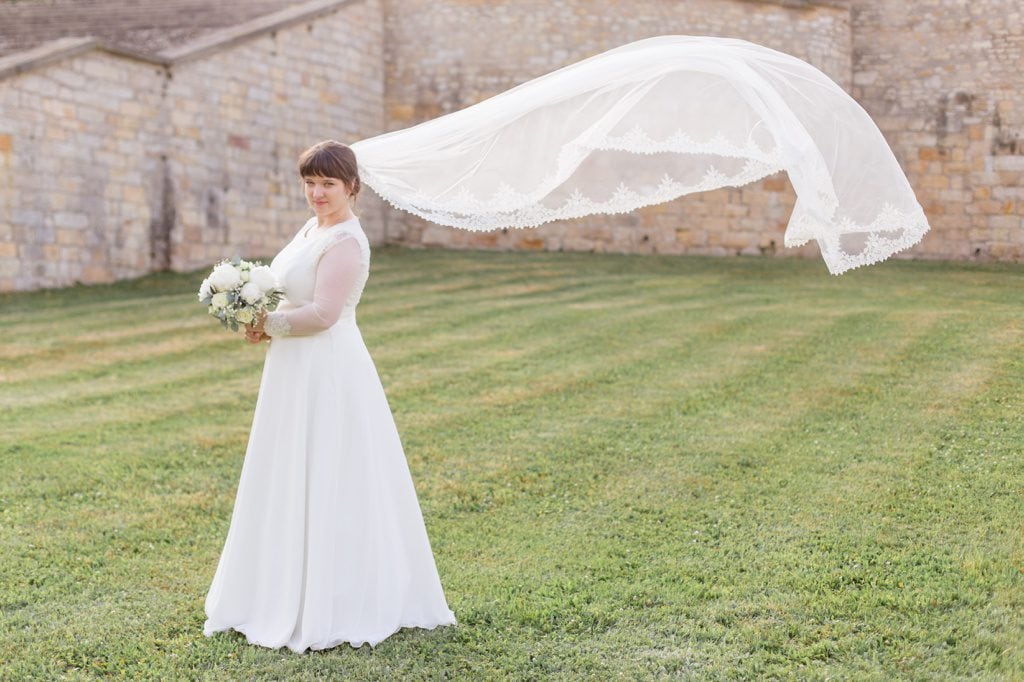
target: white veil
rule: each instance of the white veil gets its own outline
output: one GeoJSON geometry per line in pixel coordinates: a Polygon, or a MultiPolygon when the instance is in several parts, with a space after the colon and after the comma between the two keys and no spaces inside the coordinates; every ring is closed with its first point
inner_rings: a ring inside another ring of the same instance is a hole
{"type": "Polygon", "coordinates": [[[785,169],[798,197],[783,240],[792,247],[815,239],[832,274],[885,258],[918,242],[928,228],[926,217],[887,142],[863,108],[820,70],[793,56],[738,39],[662,35],[631,43],[556,70],[467,108],[411,127],[353,143],[363,181],[392,205],[438,224],[480,231],[509,227],[533,227],[549,221],[602,213],[621,213],[695,192],[746,184],[785,169]]]}

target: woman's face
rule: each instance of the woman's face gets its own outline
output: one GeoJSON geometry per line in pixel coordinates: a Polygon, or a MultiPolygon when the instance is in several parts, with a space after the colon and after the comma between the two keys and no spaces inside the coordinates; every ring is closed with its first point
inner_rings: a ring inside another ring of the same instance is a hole
{"type": "Polygon", "coordinates": [[[349,189],[341,179],[321,176],[305,176],[303,180],[306,200],[318,217],[326,217],[336,215],[346,215],[350,210],[349,189]]]}

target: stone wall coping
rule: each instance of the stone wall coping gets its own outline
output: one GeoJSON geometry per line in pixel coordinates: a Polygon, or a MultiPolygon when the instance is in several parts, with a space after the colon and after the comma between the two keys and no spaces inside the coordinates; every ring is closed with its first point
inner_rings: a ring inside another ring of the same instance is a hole
{"type": "Polygon", "coordinates": [[[261,35],[325,15],[333,13],[345,5],[351,4],[358,0],[312,0],[233,26],[213,31],[180,46],[159,52],[158,57],[168,63],[174,63],[202,57],[261,35]]]}
{"type": "Polygon", "coordinates": [[[94,50],[100,50],[128,58],[165,65],[165,63],[153,57],[106,45],[96,38],[87,37],[67,37],[46,42],[34,48],[13,53],[0,58],[0,80],[88,52],[94,50]]]}
{"type": "Polygon", "coordinates": [[[180,62],[202,57],[285,27],[332,13],[344,6],[360,0],[312,0],[227,28],[213,31],[183,45],[154,54],[144,54],[109,45],[94,37],[66,37],[46,42],[39,46],[0,57],[0,80],[95,50],[164,67],[168,67],[180,62]]]}

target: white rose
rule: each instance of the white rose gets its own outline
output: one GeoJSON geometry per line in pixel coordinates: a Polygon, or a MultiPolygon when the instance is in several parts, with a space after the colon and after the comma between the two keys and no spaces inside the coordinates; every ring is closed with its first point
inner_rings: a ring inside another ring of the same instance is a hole
{"type": "Polygon", "coordinates": [[[219,292],[214,294],[211,301],[211,305],[215,307],[213,308],[220,309],[225,308],[228,304],[227,294],[223,292],[219,292]]]}
{"type": "Polygon", "coordinates": [[[254,317],[252,311],[246,308],[244,308],[236,312],[235,317],[236,321],[243,324],[247,324],[253,321],[254,317]]]}
{"type": "Polygon", "coordinates": [[[198,293],[198,297],[201,302],[211,294],[211,287],[209,279],[204,279],[201,285],[198,293]]]}
{"type": "Polygon", "coordinates": [[[276,276],[269,266],[263,265],[254,268],[251,272],[251,281],[257,285],[263,293],[264,292],[278,287],[278,282],[276,276]]]}
{"type": "Polygon", "coordinates": [[[240,285],[242,281],[239,273],[234,266],[229,263],[222,263],[214,268],[209,278],[213,290],[220,291],[225,291],[230,290],[240,285]]]}
{"type": "Polygon", "coordinates": [[[255,304],[263,297],[263,292],[255,282],[248,282],[242,286],[240,293],[241,297],[249,304],[255,304]]]}

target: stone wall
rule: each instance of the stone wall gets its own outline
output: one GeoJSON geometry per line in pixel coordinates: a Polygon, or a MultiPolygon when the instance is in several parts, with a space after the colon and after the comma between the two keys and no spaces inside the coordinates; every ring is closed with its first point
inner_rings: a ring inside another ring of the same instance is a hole
{"type": "MultiPolygon", "coordinates": [[[[389,129],[399,129],[469,105],[562,66],[631,41],[662,34],[716,35],[743,38],[791,53],[812,62],[848,90],[851,82],[850,13],[843,2],[755,2],[743,0],[689,0],[683,3],[660,0],[566,0],[555,4],[537,0],[385,0],[387,84],[385,96],[389,129]]],[[[454,247],[711,254],[816,253],[816,246],[782,250],[782,238],[795,198],[787,177],[781,173],[749,186],[694,195],[624,215],[591,217],[551,223],[539,228],[498,233],[473,233],[436,225],[389,209],[388,239],[401,244],[454,247]]]]}
{"type": "MultiPolygon", "coordinates": [[[[896,0],[802,1],[692,0],[684,3],[653,0],[571,0],[552,4],[536,1],[386,0],[387,115],[391,130],[466,106],[545,72],[628,41],[663,33],[723,35],[750,39],[804,58],[828,73],[868,110],[894,149],[928,215],[933,230],[904,257],[1024,260],[1024,87],[1024,9],[1017,0],[925,0],[913,3],[896,0]]],[[[779,250],[794,198],[788,179],[782,174],[743,188],[719,190],[611,218],[590,217],[507,234],[475,234],[437,226],[392,211],[388,215],[389,237],[403,244],[487,248],[518,248],[681,253],[816,253],[816,246],[779,250]]]]}
{"type": "Polygon", "coordinates": [[[163,69],[140,61],[121,58],[96,50],[90,51],[7,79],[0,88],[0,285],[0,290],[25,289],[68,284],[74,281],[95,282],[140,275],[150,271],[150,225],[160,214],[161,87],[164,81],[163,69]]]}
{"type": "MultiPolygon", "coordinates": [[[[300,23],[230,48],[174,65],[165,96],[170,114],[170,166],[177,217],[170,244],[171,268],[179,271],[214,261],[229,253],[274,254],[310,215],[296,171],[296,159],[303,149],[322,139],[331,138],[348,143],[379,133],[382,123],[383,70],[381,5],[378,0],[349,3],[343,10],[310,23],[300,23]]],[[[382,203],[368,190],[358,200],[357,211],[370,239],[379,243],[383,237],[382,203]]]]}
{"type": "MultiPolygon", "coordinates": [[[[117,280],[168,267],[178,270],[199,267],[235,253],[248,257],[272,256],[309,216],[294,166],[299,152],[324,137],[350,142],[380,132],[383,119],[383,22],[380,0],[314,3],[321,9],[306,20],[301,13],[287,13],[212,34],[203,39],[149,58],[119,53],[87,40],[69,39],[0,60],[0,291],[117,280]]],[[[366,191],[356,208],[369,235],[378,243],[383,237],[383,203],[366,191]]]]}
{"type": "Polygon", "coordinates": [[[911,253],[923,257],[1021,260],[1024,256],[1024,7],[1016,0],[919,0],[911,4],[897,0],[857,0],[853,13],[855,72],[852,94],[874,118],[901,160],[933,229],[911,253]]]}

